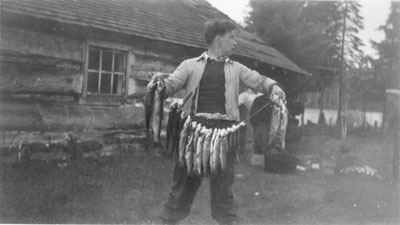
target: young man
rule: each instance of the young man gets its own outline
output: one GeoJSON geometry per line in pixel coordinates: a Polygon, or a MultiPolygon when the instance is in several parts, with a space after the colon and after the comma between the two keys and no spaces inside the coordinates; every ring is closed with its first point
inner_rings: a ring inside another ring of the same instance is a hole
{"type": "MultiPolygon", "coordinates": [[[[164,92],[165,96],[169,96],[182,89],[186,90],[183,98],[188,99],[183,107],[183,110],[188,116],[191,112],[196,113],[204,112],[209,113],[218,113],[227,115],[229,119],[239,121],[238,97],[239,93],[239,83],[260,92],[267,94],[275,93],[282,98],[285,98],[285,94],[275,81],[265,76],[261,76],[258,72],[251,70],[245,66],[228,58],[237,45],[235,38],[235,25],[232,21],[216,19],[206,22],[205,39],[206,43],[209,45],[208,50],[198,57],[185,60],[178,67],[164,82],[165,87],[164,92]]],[[[176,224],[190,213],[192,203],[199,187],[201,183],[202,178],[198,176],[188,176],[186,167],[176,164],[173,176],[173,185],[167,202],[164,207],[161,217],[166,224],[176,224]]],[[[237,218],[234,208],[234,201],[231,187],[234,181],[234,160],[231,156],[226,170],[210,177],[210,188],[212,217],[222,224],[230,224],[237,218]]]]}

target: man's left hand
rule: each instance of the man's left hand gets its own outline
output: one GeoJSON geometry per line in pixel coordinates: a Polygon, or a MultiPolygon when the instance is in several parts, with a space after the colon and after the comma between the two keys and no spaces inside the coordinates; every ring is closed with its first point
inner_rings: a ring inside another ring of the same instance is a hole
{"type": "Polygon", "coordinates": [[[285,93],[279,85],[273,85],[272,88],[271,94],[272,98],[271,98],[274,102],[274,97],[272,96],[276,96],[279,98],[277,99],[282,99],[285,103],[286,99],[286,95],[285,93]]]}

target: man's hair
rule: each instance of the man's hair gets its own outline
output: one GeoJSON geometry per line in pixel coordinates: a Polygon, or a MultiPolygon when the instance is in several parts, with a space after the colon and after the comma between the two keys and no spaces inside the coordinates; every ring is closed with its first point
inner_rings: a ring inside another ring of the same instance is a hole
{"type": "Polygon", "coordinates": [[[236,29],[236,24],[233,22],[229,20],[225,19],[214,19],[207,21],[205,24],[205,33],[204,37],[207,44],[210,44],[217,35],[223,35],[236,29]]]}

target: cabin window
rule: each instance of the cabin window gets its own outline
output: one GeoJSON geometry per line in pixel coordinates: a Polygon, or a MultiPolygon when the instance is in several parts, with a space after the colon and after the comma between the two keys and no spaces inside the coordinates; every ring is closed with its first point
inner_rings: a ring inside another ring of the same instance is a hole
{"type": "Polygon", "coordinates": [[[126,63],[126,59],[127,55],[126,52],[119,51],[91,46],[90,45],[89,50],[87,67],[87,88],[86,90],[87,94],[117,95],[121,95],[125,92],[126,63]]]}

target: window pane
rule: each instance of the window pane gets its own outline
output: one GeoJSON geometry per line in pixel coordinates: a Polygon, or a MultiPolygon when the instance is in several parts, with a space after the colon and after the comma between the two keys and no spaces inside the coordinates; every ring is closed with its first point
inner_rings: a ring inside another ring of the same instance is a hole
{"type": "Polygon", "coordinates": [[[107,71],[111,72],[112,70],[112,52],[104,51],[102,53],[102,71],[107,71]]]}
{"type": "Polygon", "coordinates": [[[89,72],[88,74],[87,85],[87,92],[92,93],[98,93],[98,85],[99,77],[98,73],[89,72]]]}
{"type": "Polygon", "coordinates": [[[113,94],[122,94],[123,86],[123,75],[118,75],[114,74],[113,81],[113,94]]]}
{"type": "Polygon", "coordinates": [[[111,93],[111,74],[109,73],[102,73],[101,76],[101,80],[100,93],[109,94],[111,93]]]}
{"type": "Polygon", "coordinates": [[[88,68],[94,70],[99,70],[100,53],[101,52],[97,49],[90,48],[89,51],[88,68]]]}
{"type": "Polygon", "coordinates": [[[125,54],[119,53],[115,53],[114,64],[114,72],[123,72],[125,68],[125,54]]]}

